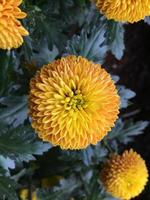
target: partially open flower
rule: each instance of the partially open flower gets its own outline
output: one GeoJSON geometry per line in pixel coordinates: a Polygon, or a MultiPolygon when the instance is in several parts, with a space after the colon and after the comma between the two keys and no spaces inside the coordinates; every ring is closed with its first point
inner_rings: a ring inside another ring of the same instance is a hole
{"type": "Polygon", "coordinates": [[[129,200],[139,195],[143,190],[148,180],[148,171],[145,162],[141,157],[140,155],[135,152],[131,149],[130,151],[125,151],[121,156],[119,155],[113,155],[107,162],[102,170],[101,175],[101,179],[105,187],[107,192],[111,193],[114,197],[123,200],[129,200]]]}
{"type": "Polygon", "coordinates": [[[13,48],[18,48],[23,43],[23,39],[22,36],[24,36],[28,35],[28,31],[23,27],[21,23],[18,19],[22,19],[26,17],[26,13],[22,12],[18,6],[21,4],[22,0],[0,0],[0,48],[3,49],[7,49],[9,50],[13,48]]]}
{"type": "Polygon", "coordinates": [[[58,145],[63,149],[80,149],[85,148],[90,144],[95,144],[102,139],[113,126],[118,116],[120,100],[114,83],[110,76],[99,64],[95,64],[82,57],[68,56],[69,57],[64,57],[43,67],[30,82],[30,88],[29,103],[30,115],[32,118],[32,125],[35,129],[40,137],[45,141],[49,141],[54,145],[58,145]]]}
{"type": "Polygon", "coordinates": [[[130,0],[93,0],[96,4],[96,6],[100,11],[102,13],[109,19],[114,19],[115,21],[128,22],[132,23],[135,22],[139,21],[145,18],[145,16],[149,16],[150,14],[150,0],[134,0],[136,1],[130,0]]]}

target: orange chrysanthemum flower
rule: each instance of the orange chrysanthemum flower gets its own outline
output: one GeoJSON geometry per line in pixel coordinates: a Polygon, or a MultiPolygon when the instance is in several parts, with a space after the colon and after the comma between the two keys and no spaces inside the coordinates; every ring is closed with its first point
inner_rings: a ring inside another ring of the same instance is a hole
{"type": "Polygon", "coordinates": [[[8,49],[17,48],[23,43],[23,39],[22,36],[24,36],[28,35],[28,33],[26,29],[22,26],[20,21],[17,19],[22,19],[26,17],[26,13],[22,12],[19,8],[18,6],[21,4],[22,0],[0,0],[0,48],[3,49],[8,49]]]}
{"type": "Polygon", "coordinates": [[[99,64],[95,64],[82,57],[69,56],[53,62],[42,68],[30,82],[30,95],[29,100],[30,114],[32,118],[32,125],[38,133],[39,137],[45,141],[49,141],[54,145],[59,145],[63,149],[80,149],[85,148],[90,144],[95,144],[102,139],[113,126],[119,112],[119,97],[113,81],[112,81],[110,76],[99,64]]]}
{"type": "Polygon", "coordinates": [[[125,151],[122,156],[118,155],[113,155],[108,161],[105,165],[101,173],[101,179],[107,191],[113,195],[116,198],[123,200],[129,200],[139,195],[143,190],[147,182],[148,178],[148,171],[145,162],[141,157],[140,155],[135,152],[131,149],[130,151],[125,151]]]}
{"type": "Polygon", "coordinates": [[[149,16],[150,14],[150,0],[134,0],[136,1],[128,0],[94,0],[95,4],[96,2],[96,7],[109,19],[114,19],[115,21],[128,22],[132,23],[135,22],[139,21],[145,18],[145,16],[149,16]]]}

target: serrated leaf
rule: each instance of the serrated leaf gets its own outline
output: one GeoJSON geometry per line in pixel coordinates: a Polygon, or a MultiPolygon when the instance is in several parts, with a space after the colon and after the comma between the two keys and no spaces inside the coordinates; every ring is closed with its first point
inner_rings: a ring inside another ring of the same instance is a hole
{"type": "Polygon", "coordinates": [[[125,86],[118,85],[117,87],[119,92],[119,94],[121,98],[121,103],[120,108],[127,108],[129,104],[129,100],[135,97],[136,95],[136,93],[129,89],[125,88],[125,86]]]}
{"type": "Polygon", "coordinates": [[[125,134],[123,135],[130,136],[135,136],[143,133],[143,130],[148,126],[149,122],[147,121],[139,121],[135,123],[131,122],[128,122],[128,124],[126,124],[126,129],[124,129],[123,133],[125,134]]]}
{"type": "Polygon", "coordinates": [[[5,200],[5,199],[12,200],[18,200],[18,198],[15,190],[16,186],[16,183],[10,178],[5,176],[5,171],[1,170],[0,171],[0,199],[5,200]]]}
{"type": "Polygon", "coordinates": [[[75,35],[68,43],[67,48],[66,46],[67,53],[75,55],[80,55],[86,58],[95,62],[103,63],[103,60],[107,51],[107,47],[108,46],[104,45],[105,37],[104,38],[105,32],[105,26],[101,24],[100,26],[96,27],[95,26],[91,29],[89,31],[87,27],[86,27],[82,30],[80,35],[75,35]]]}
{"type": "Polygon", "coordinates": [[[121,119],[119,120],[118,120],[115,126],[112,130],[108,135],[107,137],[112,140],[112,139],[116,139],[120,141],[119,142],[126,144],[131,141],[132,141],[133,137],[144,133],[145,128],[148,126],[149,122],[145,121],[138,121],[133,123],[133,122],[129,120],[125,122],[124,123],[121,119]]]}
{"type": "Polygon", "coordinates": [[[92,145],[86,148],[85,150],[81,151],[81,155],[82,155],[81,157],[83,161],[86,166],[97,164],[101,161],[107,156],[108,152],[109,151],[100,144],[102,143],[98,143],[96,146],[92,146],[92,145]]]}
{"type": "Polygon", "coordinates": [[[107,29],[107,41],[108,39],[107,43],[109,47],[110,50],[115,57],[119,60],[122,58],[124,51],[125,47],[124,42],[124,29],[123,24],[116,22],[111,20],[107,22],[108,26],[107,29]]]}
{"type": "Polygon", "coordinates": [[[15,127],[19,125],[20,124],[22,124],[27,117],[27,96],[7,96],[9,97],[4,97],[0,99],[0,102],[3,107],[0,108],[0,119],[1,123],[6,124],[13,124],[15,127]]]}
{"type": "MultiPolygon", "coordinates": [[[[35,18],[35,25],[34,30],[31,36],[34,38],[35,44],[40,45],[43,43],[43,39],[47,38],[46,39],[48,43],[49,48],[52,49],[54,45],[62,49],[64,47],[64,43],[65,43],[67,37],[65,35],[62,30],[63,23],[62,22],[59,18],[55,18],[48,13],[46,14],[43,12],[37,12],[35,18]],[[60,42],[61,39],[61,44],[60,42]]],[[[32,18],[31,21],[33,20],[32,18]]]]}
{"type": "Polygon", "coordinates": [[[48,45],[46,42],[42,44],[44,45],[42,46],[41,46],[38,52],[33,54],[32,58],[32,62],[36,64],[36,66],[39,66],[40,67],[46,64],[47,64],[52,61],[57,57],[59,53],[57,47],[55,46],[53,46],[52,50],[49,50],[48,45]]]}
{"type": "Polygon", "coordinates": [[[9,157],[9,158],[20,162],[25,161],[27,162],[35,159],[34,155],[42,155],[42,154],[50,149],[50,144],[44,143],[40,141],[36,141],[35,135],[30,127],[26,126],[21,126],[14,128],[12,128],[1,125],[0,128],[1,128],[0,133],[0,154],[4,156],[5,157],[9,157]]]}
{"type": "Polygon", "coordinates": [[[8,171],[10,169],[14,169],[15,167],[15,162],[11,159],[8,157],[5,158],[4,156],[0,155],[0,166],[4,169],[8,171]]]}

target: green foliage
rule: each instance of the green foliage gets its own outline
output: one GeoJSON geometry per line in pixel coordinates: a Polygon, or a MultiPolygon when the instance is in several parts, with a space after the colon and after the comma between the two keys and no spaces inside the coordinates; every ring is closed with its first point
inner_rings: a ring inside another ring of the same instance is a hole
{"type": "Polygon", "coordinates": [[[144,21],[149,25],[150,25],[150,17],[148,16],[149,17],[145,17],[144,21]]]}
{"type": "Polygon", "coordinates": [[[21,161],[25,161],[27,162],[31,160],[33,160],[36,158],[32,155],[40,155],[44,154],[42,153],[49,150],[47,149],[50,149],[50,145],[48,144],[46,144],[42,143],[44,142],[36,141],[35,135],[32,130],[29,126],[25,126],[21,125],[15,128],[6,126],[2,124],[0,124],[0,154],[4,156],[4,157],[8,157],[16,161],[23,162],[21,161]]]}
{"type": "Polygon", "coordinates": [[[8,96],[0,99],[0,102],[2,107],[0,109],[0,119],[1,123],[10,125],[11,124],[15,125],[13,126],[18,126],[19,124],[23,124],[23,123],[27,117],[27,96],[8,96]]]}
{"type": "Polygon", "coordinates": [[[132,141],[133,141],[133,138],[138,135],[143,134],[146,127],[148,126],[149,122],[145,121],[140,121],[134,122],[131,120],[126,121],[124,122],[123,120],[119,119],[116,124],[115,128],[109,133],[108,138],[109,140],[113,140],[114,139],[121,143],[126,144],[127,144],[132,141]]]}
{"type": "Polygon", "coordinates": [[[11,85],[15,83],[13,83],[13,78],[14,74],[12,65],[14,64],[13,61],[13,56],[11,52],[9,51],[4,51],[0,50],[0,61],[1,65],[0,72],[0,96],[5,95],[7,95],[12,89],[13,91],[13,86],[11,85]]]}
{"type": "Polygon", "coordinates": [[[59,52],[58,51],[57,47],[55,46],[53,46],[52,50],[49,50],[47,43],[45,43],[47,42],[43,43],[39,50],[39,52],[37,48],[37,52],[33,54],[33,56],[31,58],[32,62],[35,63],[36,66],[40,66],[39,67],[44,65],[52,61],[57,57],[59,52]]]}
{"type": "Polygon", "coordinates": [[[116,200],[116,199],[108,195],[101,189],[101,185],[99,181],[98,183],[97,176],[100,174],[97,174],[97,171],[94,175],[92,171],[89,171],[89,172],[83,175],[81,174],[77,174],[76,177],[72,176],[69,178],[60,180],[57,186],[52,187],[54,188],[48,189],[38,189],[37,192],[37,196],[39,200],[63,200],[61,199],[68,200],[72,200],[76,199],[81,200],[116,200]]]}
{"type": "MultiPolygon", "coordinates": [[[[148,124],[148,121],[135,121],[130,115],[128,108],[136,94],[132,91],[123,85],[118,84],[119,77],[111,75],[116,84],[121,99],[120,112],[120,116],[114,127],[104,139],[95,146],[91,145],[84,150],[74,151],[63,151],[39,140],[31,126],[31,122],[28,116],[28,104],[29,82],[32,77],[41,66],[50,62],[57,58],[71,54],[83,56],[97,63],[105,64],[106,59],[111,53],[116,59],[120,60],[123,56],[125,48],[124,39],[125,28],[123,24],[108,20],[97,11],[95,9],[89,0],[40,0],[36,1],[32,0],[25,0],[22,6],[28,16],[23,22],[29,31],[31,36],[25,38],[23,46],[17,50],[5,51],[0,51],[0,128],[0,199],[5,200],[18,200],[18,191],[23,188],[28,188],[30,192],[36,188],[38,200],[116,200],[107,194],[104,189],[99,177],[100,170],[112,151],[117,152],[124,148],[124,145],[134,140],[135,136],[143,133],[148,124]],[[46,189],[39,182],[44,177],[48,177],[52,182],[52,176],[60,176],[59,182],[51,183],[50,187],[46,189]],[[125,118],[125,113],[128,118],[125,118]]],[[[149,23],[149,17],[145,17],[145,22],[149,23]]],[[[111,74],[111,68],[109,70],[111,74]]]]}
{"type": "Polygon", "coordinates": [[[71,198],[71,194],[77,190],[80,185],[78,184],[74,178],[74,177],[69,178],[71,179],[64,180],[66,179],[60,180],[60,181],[58,186],[53,187],[53,189],[52,190],[48,190],[40,189],[38,190],[37,195],[40,200],[60,200],[64,199],[69,200],[71,198]]]}
{"type": "Polygon", "coordinates": [[[6,176],[5,173],[5,169],[4,171],[1,167],[0,169],[0,199],[3,200],[7,199],[14,200],[18,200],[17,194],[15,190],[16,188],[16,183],[11,178],[6,176]]]}
{"type": "Polygon", "coordinates": [[[1,51],[0,54],[0,62],[3,67],[0,68],[0,95],[2,95],[5,91],[7,89],[8,81],[8,74],[6,78],[5,75],[6,73],[7,75],[7,72],[9,64],[9,53],[8,53],[1,51]]]}
{"type": "Polygon", "coordinates": [[[5,157],[1,155],[0,158],[0,166],[7,171],[8,175],[9,173],[9,169],[15,169],[15,164],[14,160],[10,159],[10,158],[5,156],[5,157]]]}
{"type": "Polygon", "coordinates": [[[108,21],[107,24],[107,43],[108,47],[114,56],[119,60],[122,58],[124,51],[125,47],[124,42],[124,29],[123,24],[116,22],[112,21],[108,21]]]}
{"type": "Polygon", "coordinates": [[[136,93],[129,89],[128,90],[125,86],[119,85],[118,84],[118,88],[119,94],[121,98],[121,103],[120,107],[123,108],[127,108],[130,103],[130,101],[129,100],[135,97],[136,93]]]}
{"type": "Polygon", "coordinates": [[[108,154],[109,153],[107,148],[103,145],[101,144],[103,143],[99,143],[95,146],[90,146],[85,150],[82,151],[81,154],[83,162],[86,166],[89,166],[98,164],[106,159],[106,157],[108,154]]]}
{"type": "Polygon", "coordinates": [[[67,51],[70,54],[76,55],[80,55],[87,58],[88,59],[96,62],[103,63],[103,60],[105,56],[107,50],[107,46],[105,45],[104,44],[105,39],[104,34],[105,36],[105,30],[104,25],[100,24],[97,28],[94,24],[94,26],[89,28],[87,27],[85,27],[81,32],[79,37],[79,35],[75,35],[72,39],[72,40],[68,42],[67,51]]]}
{"type": "Polygon", "coordinates": [[[86,22],[86,23],[81,31],[79,35],[74,35],[70,41],[68,43],[66,49],[69,54],[81,55],[95,62],[103,63],[107,51],[110,50],[115,57],[119,60],[122,58],[124,51],[125,48],[124,43],[124,29],[122,24],[112,21],[107,21],[99,16],[96,14],[91,13],[87,16],[89,20],[90,21],[86,22]]]}

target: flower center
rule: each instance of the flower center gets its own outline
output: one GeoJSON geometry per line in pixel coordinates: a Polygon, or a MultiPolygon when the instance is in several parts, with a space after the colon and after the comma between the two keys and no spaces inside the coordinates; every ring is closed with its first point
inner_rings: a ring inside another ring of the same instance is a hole
{"type": "Polygon", "coordinates": [[[79,90],[77,90],[75,91],[73,96],[66,97],[65,102],[65,104],[64,105],[66,110],[71,110],[71,109],[75,111],[76,110],[78,109],[79,110],[83,108],[86,108],[87,107],[86,102],[84,98],[84,97],[79,90]]]}

